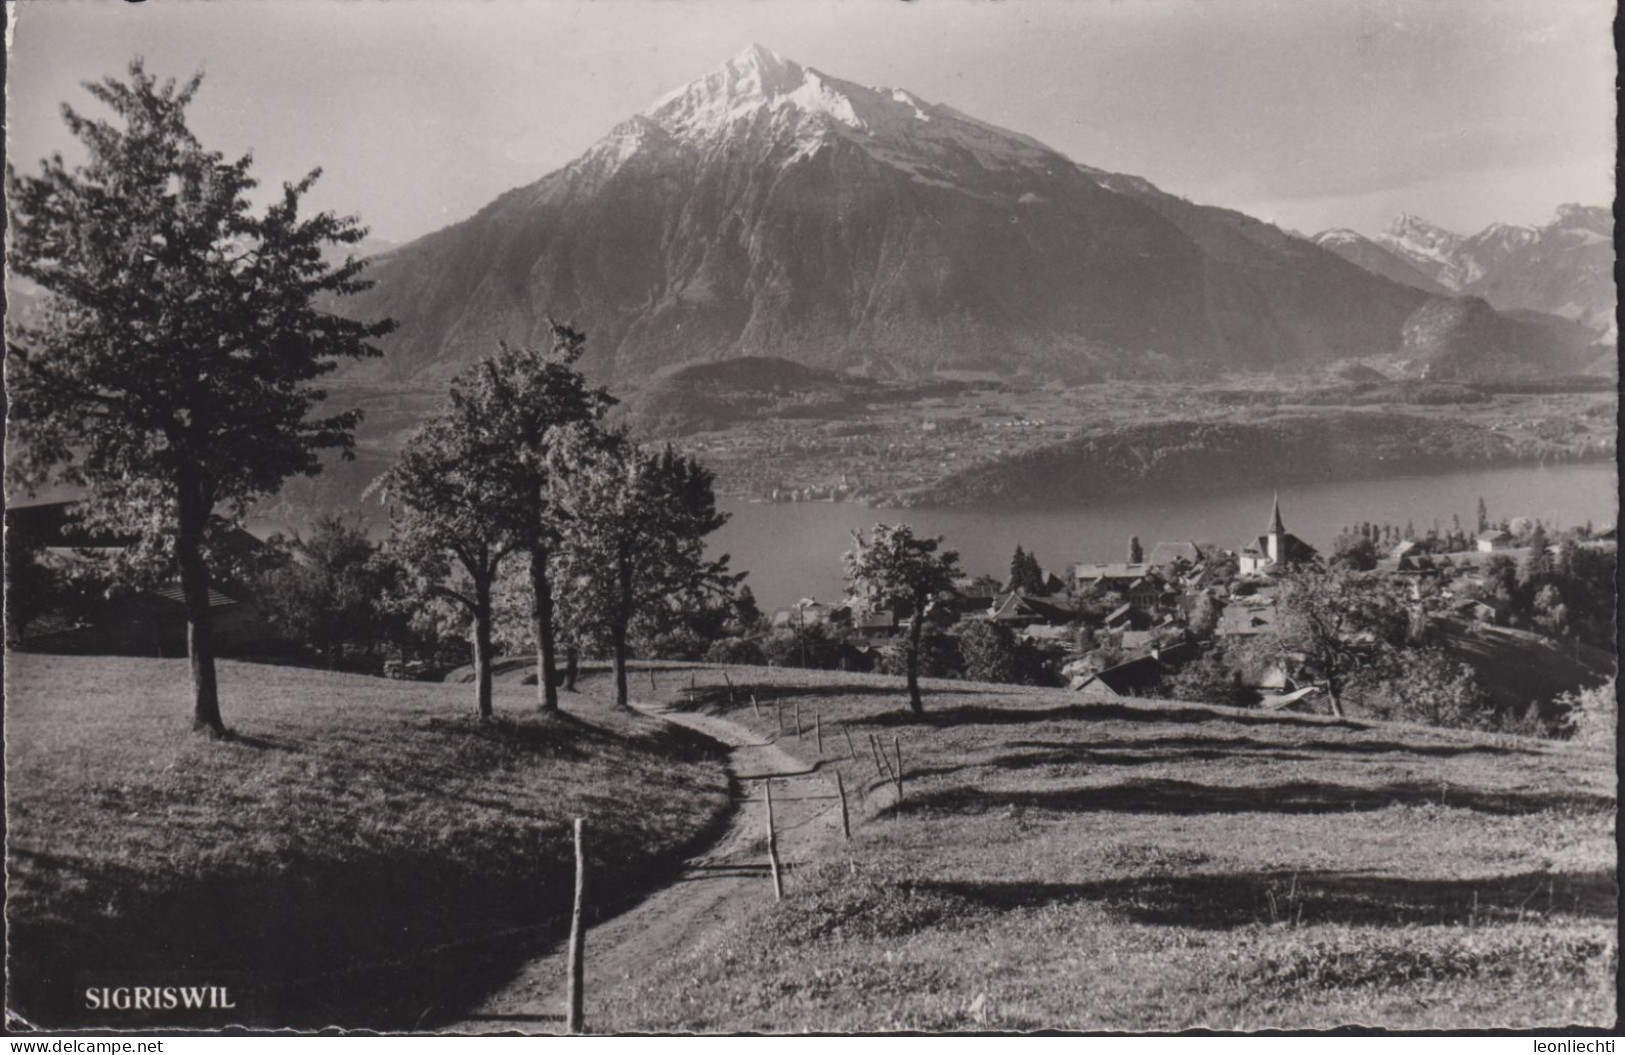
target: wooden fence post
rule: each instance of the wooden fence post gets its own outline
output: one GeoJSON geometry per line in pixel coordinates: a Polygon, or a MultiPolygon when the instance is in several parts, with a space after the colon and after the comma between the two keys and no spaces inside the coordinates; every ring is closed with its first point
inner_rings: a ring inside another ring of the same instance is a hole
{"type": "Polygon", "coordinates": [[[759,719],[761,716],[756,694],[753,691],[750,695],[751,703],[755,717],[759,719]]]}
{"type": "Polygon", "coordinates": [[[568,951],[569,970],[568,991],[567,1032],[577,1034],[583,1032],[584,981],[584,929],[583,907],[585,896],[585,857],[583,839],[583,819],[576,818],[573,825],[576,869],[574,899],[568,951]]]}
{"type": "Polygon", "coordinates": [[[722,672],[728,691],[728,695],[730,707],[735,705],[736,701],[734,689],[731,682],[731,678],[726,670],[722,672]]]}
{"type": "Polygon", "coordinates": [[[840,724],[844,735],[849,746],[850,757],[855,762],[858,758],[849,730],[845,722],[843,720],[840,724]]]}
{"type": "Polygon", "coordinates": [[[884,752],[880,749],[876,736],[871,732],[869,739],[877,771],[877,776],[884,778],[889,776],[889,761],[885,760],[884,752]]]}
{"type": "Polygon", "coordinates": [[[776,848],[776,841],[771,793],[771,778],[764,780],[764,794],[766,807],[767,841],[768,855],[776,902],[783,899],[783,889],[778,856],[776,848]]]}
{"type": "Polygon", "coordinates": [[[821,719],[821,714],[815,711],[815,728],[816,748],[821,757],[823,750],[822,742],[821,719]]]}
{"type": "Polygon", "coordinates": [[[650,668],[648,671],[651,688],[651,692],[657,691],[656,677],[654,669],[650,668]]]}
{"type": "Polygon", "coordinates": [[[795,705],[794,718],[795,716],[795,734],[798,741],[802,738],[802,719],[800,702],[798,700],[795,705]]]}
{"type": "Polygon", "coordinates": [[[848,808],[844,785],[840,771],[835,769],[835,782],[840,801],[840,813],[843,835],[846,840],[850,840],[850,828],[848,808]]]}
{"type": "Polygon", "coordinates": [[[894,752],[896,759],[896,768],[895,779],[899,804],[903,797],[903,790],[904,772],[900,746],[900,738],[894,735],[894,752]]]}
{"type": "Polygon", "coordinates": [[[782,735],[784,731],[784,727],[781,701],[776,697],[774,703],[776,722],[778,734],[782,735]]]}

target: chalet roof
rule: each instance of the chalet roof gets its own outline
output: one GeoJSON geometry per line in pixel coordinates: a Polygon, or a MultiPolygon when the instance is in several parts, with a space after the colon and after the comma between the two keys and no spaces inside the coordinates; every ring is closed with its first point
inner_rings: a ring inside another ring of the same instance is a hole
{"type": "Polygon", "coordinates": [[[1082,562],[1074,566],[1074,578],[1080,580],[1131,580],[1143,577],[1152,567],[1146,562],[1135,563],[1115,562],[1082,562]]]}
{"type": "Polygon", "coordinates": [[[889,608],[876,611],[853,611],[853,627],[858,630],[895,628],[899,622],[898,614],[889,608]]]}
{"type": "MultiPolygon", "coordinates": [[[[142,591],[139,597],[156,601],[165,604],[185,608],[185,598],[181,585],[173,584],[142,591]]],[[[208,593],[210,609],[216,609],[237,605],[239,602],[211,588],[208,593]]]]}
{"type": "Polygon", "coordinates": [[[139,541],[135,533],[108,533],[92,531],[81,524],[78,518],[79,501],[55,501],[6,506],[4,513],[5,526],[15,541],[47,548],[100,548],[112,550],[122,549],[139,541]]]}
{"type": "Polygon", "coordinates": [[[1104,622],[1108,625],[1128,615],[1132,612],[1132,605],[1129,603],[1124,603],[1115,609],[1106,616],[1104,622]]]}
{"type": "Polygon", "coordinates": [[[1157,568],[1164,568],[1177,562],[1196,564],[1204,559],[1205,555],[1201,547],[1193,541],[1164,541],[1157,543],[1152,550],[1146,563],[1157,568]]]}
{"type": "Polygon", "coordinates": [[[1305,701],[1323,690],[1318,686],[1307,686],[1289,693],[1263,696],[1258,705],[1263,709],[1274,710],[1288,709],[1294,705],[1305,701]]]}
{"type": "Polygon", "coordinates": [[[1077,614],[1074,610],[1051,601],[1030,597],[1020,591],[1013,591],[997,600],[990,613],[990,618],[996,621],[1035,621],[1056,624],[1065,624],[1077,618],[1077,614]]]}
{"type": "Polygon", "coordinates": [[[1477,534],[1476,539],[1480,541],[1504,541],[1513,538],[1507,531],[1496,529],[1488,529],[1477,534]]]}
{"type": "Polygon", "coordinates": [[[1113,666],[1099,672],[1085,682],[1097,681],[1120,697],[1154,689],[1159,684],[1163,671],[1161,664],[1153,657],[1146,655],[1113,666]]]}

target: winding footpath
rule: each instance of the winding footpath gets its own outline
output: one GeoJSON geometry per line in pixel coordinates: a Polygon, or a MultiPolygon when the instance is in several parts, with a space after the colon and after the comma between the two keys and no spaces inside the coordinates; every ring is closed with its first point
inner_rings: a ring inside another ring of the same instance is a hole
{"type": "MultiPolygon", "coordinates": [[[[787,895],[798,882],[793,867],[813,862],[823,846],[841,838],[838,801],[807,796],[833,795],[833,781],[752,731],[724,717],[643,706],[637,708],[649,715],[693,730],[727,746],[736,799],[731,824],[716,842],[687,862],[675,882],[650,894],[634,907],[589,929],[585,939],[585,1023],[591,1032],[597,1011],[631,997],[630,986],[651,966],[701,947],[718,935],[727,924],[774,896],[766,855],[766,828],[760,778],[769,774],[794,778],[773,783],[774,813],[779,858],[789,867],[784,879],[787,895]]],[[[471,1011],[466,1019],[442,1028],[455,1033],[562,1033],[560,1017],[566,1006],[566,956],[563,942],[557,949],[527,964],[512,981],[471,1011]]]]}

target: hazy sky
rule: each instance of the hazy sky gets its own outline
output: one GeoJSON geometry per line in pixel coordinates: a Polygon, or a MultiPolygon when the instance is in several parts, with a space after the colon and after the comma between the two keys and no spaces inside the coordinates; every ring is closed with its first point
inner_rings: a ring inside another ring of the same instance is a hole
{"type": "Polygon", "coordinates": [[[13,22],[7,73],[9,158],[27,168],[48,151],[72,149],[57,112],[63,100],[94,109],[79,83],[120,72],[139,54],[158,75],[207,74],[191,120],[204,144],[233,155],[252,149],[266,185],[323,166],[316,205],[361,215],[379,238],[408,239],[467,216],[504,190],[531,182],[563,164],[665,91],[702,75],[752,41],[849,81],[898,87],[1038,138],[1082,163],[1137,174],[1197,201],[1237,208],[1306,233],[1341,225],[1373,233],[1403,210],[1467,233],[1496,220],[1543,223],[1562,201],[1608,204],[1613,199],[1613,5],[1599,0],[1243,0],[596,0],[217,0],[41,0],[8,7],[13,22]]]}

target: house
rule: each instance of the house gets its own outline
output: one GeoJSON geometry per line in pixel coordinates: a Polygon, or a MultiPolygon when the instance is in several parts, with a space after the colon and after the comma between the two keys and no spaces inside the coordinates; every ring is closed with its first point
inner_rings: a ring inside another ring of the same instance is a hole
{"type": "Polygon", "coordinates": [[[1140,615],[1143,620],[1143,614],[1136,612],[1131,603],[1124,603],[1106,615],[1103,625],[1106,630],[1113,632],[1117,632],[1127,629],[1134,624],[1136,615],[1140,615]]]}
{"type": "Polygon", "coordinates": [[[1065,625],[1055,625],[1033,624],[1020,630],[1018,636],[1034,644],[1056,648],[1066,649],[1075,647],[1074,631],[1065,625]]]}
{"type": "Polygon", "coordinates": [[[1316,556],[1315,549],[1285,530],[1277,494],[1275,499],[1271,517],[1266,533],[1253,539],[1238,554],[1239,573],[1244,575],[1260,574],[1308,562],[1316,556]]]}
{"type": "Polygon", "coordinates": [[[1164,588],[1160,582],[1150,577],[1143,577],[1132,582],[1126,590],[1127,601],[1134,609],[1144,612],[1151,612],[1156,609],[1165,592],[1164,588]]]}
{"type": "Polygon", "coordinates": [[[1207,555],[1203,547],[1193,541],[1182,541],[1176,542],[1164,541],[1156,544],[1145,563],[1158,571],[1167,574],[1181,568],[1193,567],[1203,562],[1207,555]]]}
{"type": "Polygon", "coordinates": [[[1461,617],[1498,626],[1506,621],[1506,612],[1501,606],[1476,598],[1464,598],[1451,605],[1451,611],[1461,617]]]}
{"type": "Polygon", "coordinates": [[[900,617],[896,611],[889,609],[883,609],[876,611],[855,610],[852,615],[852,626],[855,633],[861,638],[870,639],[895,637],[902,628],[900,617]]]}
{"type": "Polygon", "coordinates": [[[1491,529],[1479,533],[1475,538],[1477,552],[1487,553],[1510,549],[1514,542],[1513,536],[1503,530],[1491,529]]]}
{"type": "Polygon", "coordinates": [[[1221,611],[1214,636],[1225,638],[1241,638],[1275,633],[1278,613],[1272,598],[1263,603],[1247,597],[1229,604],[1221,611]]]}
{"type": "Polygon", "coordinates": [[[1130,563],[1114,562],[1103,563],[1081,562],[1073,566],[1073,580],[1080,584],[1122,588],[1136,580],[1143,578],[1153,570],[1150,564],[1145,562],[1130,563]]]}
{"type": "MultiPolygon", "coordinates": [[[[83,623],[52,612],[32,618],[19,639],[21,647],[39,651],[97,654],[180,656],[187,655],[187,607],[180,585],[172,578],[155,587],[117,591],[86,614],[83,623]]],[[[8,555],[30,550],[48,555],[55,564],[94,568],[98,563],[114,559],[140,538],[134,533],[104,531],[87,526],[78,515],[79,502],[70,500],[8,506],[5,511],[8,555]]],[[[253,651],[276,640],[276,635],[252,599],[232,597],[218,588],[208,590],[215,652],[222,655],[253,651]]],[[[252,550],[264,544],[250,533],[218,519],[215,528],[228,545],[252,550]]]]}
{"type": "Polygon", "coordinates": [[[998,598],[987,614],[989,619],[1015,628],[1035,625],[1064,626],[1080,618],[1076,611],[1051,599],[1044,599],[1030,596],[1021,591],[1013,591],[998,598]]]}
{"type": "Polygon", "coordinates": [[[1115,698],[1147,696],[1158,689],[1165,669],[1154,656],[1145,655],[1082,677],[1074,686],[1074,690],[1092,696],[1115,698]]]}
{"type": "Polygon", "coordinates": [[[809,597],[801,599],[789,608],[781,608],[774,611],[771,622],[773,627],[798,629],[840,621],[850,616],[850,606],[830,606],[809,597]]]}

